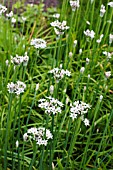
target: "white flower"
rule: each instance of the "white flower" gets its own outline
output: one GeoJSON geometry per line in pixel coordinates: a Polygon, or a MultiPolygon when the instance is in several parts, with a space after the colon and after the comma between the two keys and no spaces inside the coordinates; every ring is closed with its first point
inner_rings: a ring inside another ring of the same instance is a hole
{"type": "Polygon", "coordinates": [[[106,51],[103,51],[103,53],[106,57],[107,56],[108,61],[110,59],[111,59],[112,54],[106,51]]]}
{"type": "Polygon", "coordinates": [[[19,145],[19,141],[17,139],[16,143],[16,147],[17,149],[19,145]]]}
{"type": "Polygon", "coordinates": [[[26,87],[25,83],[21,82],[22,81],[17,81],[17,83],[15,85],[15,94],[19,95],[24,92],[24,91],[26,87]]]}
{"type": "Polygon", "coordinates": [[[12,23],[16,23],[16,19],[13,17],[11,20],[12,23]]]}
{"type": "Polygon", "coordinates": [[[66,25],[66,21],[59,22],[58,20],[55,21],[50,23],[51,26],[54,27],[54,32],[55,30],[56,35],[63,35],[65,31],[66,30],[70,28],[67,26],[66,25]]]}
{"type": "Polygon", "coordinates": [[[9,82],[7,86],[9,93],[14,93],[15,89],[15,85],[12,81],[10,84],[9,82]]]}
{"type": "Polygon", "coordinates": [[[50,115],[51,114],[56,115],[54,114],[61,113],[62,112],[61,108],[63,107],[63,103],[54,98],[53,99],[51,96],[47,97],[45,98],[47,99],[40,99],[39,102],[40,102],[38,106],[46,111],[44,112],[50,115]]]}
{"type": "Polygon", "coordinates": [[[30,44],[36,48],[37,49],[42,49],[46,48],[47,44],[46,46],[46,41],[42,39],[38,38],[40,39],[35,39],[37,38],[33,39],[32,39],[30,44]]]}
{"type": "Polygon", "coordinates": [[[9,60],[6,60],[5,62],[7,67],[9,64],[9,60]]]}
{"type": "Polygon", "coordinates": [[[113,2],[109,2],[108,5],[111,7],[113,7],[113,2]]]}
{"type": "Polygon", "coordinates": [[[113,41],[113,34],[109,34],[109,43],[110,45],[113,41]]]}
{"type": "Polygon", "coordinates": [[[70,58],[74,55],[73,54],[72,52],[69,52],[69,56],[70,58]]]}
{"type": "Polygon", "coordinates": [[[67,97],[66,100],[66,104],[70,103],[69,102],[69,97],[67,97]]]}
{"type": "Polygon", "coordinates": [[[54,138],[53,137],[53,136],[49,130],[47,128],[46,130],[46,134],[47,140],[50,139],[54,138]]]}
{"type": "Polygon", "coordinates": [[[79,0],[75,0],[75,1],[70,0],[70,5],[72,9],[72,11],[74,11],[80,7],[79,0]]]}
{"type": "Polygon", "coordinates": [[[88,74],[88,80],[90,78],[90,74],[88,74]]]}
{"type": "Polygon", "coordinates": [[[29,59],[29,55],[28,57],[27,52],[25,52],[24,56],[20,56],[16,54],[16,57],[12,57],[11,55],[11,63],[13,63],[15,65],[19,65],[23,63],[23,66],[27,66],[28,61],[29,59]]]}
{"type": "Polygon", "coordinates": [[[99,101],[102,101],[103,97],[101,94],[99,99],[101,100],[99,101]]]}
{"type": "Polygon", "coordinates": [[[86,58],[86,64],[89,64],[90,60],[89,58],[86,58]]]}
{"type": "Polygon", "coordinates": [[[0,4],[0,14],[1,16],[3,12],[4,14],[7,10],[8,9],[4,6],[0,4]]]}
{"type": "Polygon", "coordinates": [[[95,34],[95,33],[92,29],[91,32],[88,28],[85,32],[84,30],[84,33],[86,36],[91,38],[92,40],[94,38],[95,34]]]}
{"type": "Polygon", "coordinates": [[[27,66],[29,58],[29,55],[28,57],[27,53],[26,51],[23,57],[23,66],[27,66]]]}
{"type": "Polygon", "coordinates": [[[79,49],[79,53],[81,56],[82,52],[82,49],[79,49]]]}
{"type": "Polygon", "coordinates": [[[23,136],[24,141],[26,141],[30,139],[31,140],[36,141],[36,143],[40,146],[41,145],[45,145],[46,146],[48,142],[48,140],[53,138],[53,136],[51,132],[49,132],[51,131],[42,127],[36,128],[37,127],[33,127],[27,130],[27,131],[23,136]]]}
{"type": "Polygon", "coordinates": [[[89,126],[90,124],[89,125],[89,121],[86,117],[83,121],[85,125],[85,126],[89,126]]]}
{"type": "Polygon", "coordinates": [[[5,15],[10,18],[13,16],[13,11],[12,11],[8,14],[5,15]]]}
{"type": "Polygon", "coordinates": [[[100,36],[100,39],[99,39],[95,41],[99,44],[101,42],[104,35],[102,33],[100,36]]]}
{"type": "Polygon", "coordinates": [[[102,3],[100,11],[100,17],[103,17],[105,12],[106,12],[105,7],[102,3]]]}
{"type": "Polygon", "coordinates": [[[85,22],[89,25],[90,25],[90,22],[88,21],[85,22]]]}
{"type": "Polygon", "coordinates": [[[26,21],[27,18],[22,16],[22,20],[25,21],[26,21]]]}
{"type": "Polygon", "coordinates": [[[80,71],[82,74],[85,70],[85,68],[83,67],[81,67],[80,71]]]}
{"type": "Polygon", "coordinates": [[[37,138],[37,143],[40,147],[40,145],[44,145],[47,146],[47,140],[43,140],[39,138],[38,140],[37,138]]]}
{"type": "Polygon", "coordinates": [[[70,113],[70,116],[72,119],[73,120],[77,118],[77,114],[74,113],[70,113]]]}
{"type": "Polygon", "coordinates": [[[75,48],[77,44],[77,40],[74,40],[74,46],[75,48]]]}
{"type": "Polygon", "coordinates": [[[52,84],[49,89],[50,90],[50,94],[53,94],[54,90],[54,86],[52,84]]]}
{"type": "Polygon", "coordinates": [[[39,88],[39,84],[40,83],[36,84],[36,92],[39,88]]]}
{"type": "Polygon", "coordinates": [[[26,86],[23,82],[19,81],[16,81],[18,82],[14,84],[13,82],[9,83],[8,84],[7,86],[9,93],[14,93],[18,95],[19,95],[24,92],[24,91],[26,87],[26,86]]]}
{"type": "Polygon", "coordinates": [[[76,101],[72,104],[70,104],[70,116],[73,120],[76,119],[78,118],[76,117],[80,117],[81,119],[85,124],[86,126],[86,124],[89,125],[88,123],[88,119],[85,118],[84,120],[84,117],[85,115],[91,107],[90,105],[85,103],[81,101],[82,102],[78,101],[76,101]]]}
{"type": "Polygon", "coordinates": [[[32,7],[35,5],[32,3],[29,5],[32,7]]]}
{"type": "Polygon", "coordinates": [[[35,127],[28,129],[27,133],[29,134],[30,133],[35,134],[33,135],[37,134],[37,128],[35,127]]]}
{"type": "Polygon", "coordinates": [[[53,17],[58,19],[60,16],[60,15],[61,14],[57,13],[53,15],[53,17]]]}
{"type": "Polygon", "coordinates": [[[65,74],[67,76],[71,76],[71,72],[70,72],[67,70],[62,69],[62,67],[58,68],[55,68],[49,71],[50,74],[51,72],[54,76],[54,77],[57,81],[58,83],[59,81],[60,80],[63,78],[64,78],[65,74]]]}
{"type": "Polygon", "coordinates": [[[111,24],[113,22],[110,20],[106,20],[108,21],[106,22],[111,24]]]}
{"type": "Polygon", "coordinates": [[[86,91],[86,86],[84,86],[84,91],[86,91]]]}
{"type": "Polygon", "coordinates": [[[23,140],[26,141],[27,141],[28,137],[28,134],[26,132],[23,136],[23,140]]]}
{"type": "Polygon", "coordinates": [[[106,79],[107,77],[108,79],[111,75],[111,71],[109,71],[105,72],[106,79]]]}

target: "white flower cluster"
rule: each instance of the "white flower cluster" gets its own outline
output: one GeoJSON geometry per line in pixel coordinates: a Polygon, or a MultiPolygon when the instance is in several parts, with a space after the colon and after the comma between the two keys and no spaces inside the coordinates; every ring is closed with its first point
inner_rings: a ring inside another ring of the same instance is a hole
{"type": "Polygon", "coordinates": [[[49,132],[51,131],[42,127],[36,128],[37,127],[33,127],[27,130],[27,131],[23,136],[24,141],[32,140],[37,142],[35,143],[38,144],[40,146],[41,145],[45,145],[46,146],[48,142],[48,140],[53,138],[53,136],[51,132],[49,132]]]}
{"type": "Polygon", "coordinates": [[[92,40],[94,38],[95,34],[95,33],[92,29],[91,32],[88,28],[85,32],[84,30],[84,33],[86,36],[91,38],[92,40]]]}
{"type": "Polygon", "coordinates": [[[16,57],[12,57],[11,55],[11,63],[13,63],[15,65],[19,65],[23,63],[24,66],[26,66],[28,62],[29,58],[29,56],[27,56],[27,52],[25,52],[24,56],[18,56],[16,53],[16,57]]]}
{"type": "Polygon", "coordinates": [[[67,76],[71,76],[71,72],[70,72],[67,70],[61,69],[63,68],[55,68],[51,70],[48,72],[53,74],[55,79],[57,80],[55,81],[59,82],[59,79],[60,81],[63,77],[64,79],[65,74],[67,76]]]}
{"type": "Polygon", "coordinates": [[[105,7],[102,3],[100,11],[100,17],[103,17],[106,11],[105,8],[105,7]]]}
{"type": "Polygon", "coordinates": [[[81,101],[82,102],[78,101],[76,101],[72,104],[70,104],[71,108],[70,109],[70,116],[73,120],[77,118],[79,116],[87,127],[89,125],[89,121],[86,117],[85,119],[85,114],[89,111],[87,110],[91,108],[91,106],[90,105],[85,103],[81,101]]]}
{"type": "Polygon", "coordinates": [[[41,99],[39,100],[40,104],[38,106],[46,111],[44,112],[50,115],[51,114],[56,115],[54,114],[61,113],[62,112],[61,108],[63,107],[63,103],[61,102],[57,99],[53,98],[51,96],[47,97],[45,98],[47,99],[41,99]]]}
{"type": "Polygon", "coordinates": [[[80,7],[79,0],[74,1],[70,0],[70,5],[72,9],[72,11],[74,11],[80,7]]]}
{"type": "Polygon", "coordinates": [[[15,83],[11,82],[10,84],[9,82],[7,86],[9,93],[14,93],[18,95],[19,95],[24,92],[24,91],[26,87],[25,83],[21,82],[22,81],[18,81],[15,83]]]}
{"type": "Polygon", "coordinates": [[[46,48],[47,44],[46,46],[46,41],[42,39],[38,38],[40,39],[34,38],[36,39],[32,39],[30,44],[36,48],[37,49],[42,49],[46,48]]]}
{"type": "Polygon", "coordinates": [[[0,14],[1,16],[3,12],[4,14],[7,10],[8,9],[4,6],[0,4],[0,14]]]}
{"type": "Polygon", "coordinates": [[[54,27],[54,32],[55,30],[56,35],[63,35],[65,30],[69,29],[69,26],[66,26],[66,21],[60,22],[57,20],[49,24],[53,27],[54,27]]]}

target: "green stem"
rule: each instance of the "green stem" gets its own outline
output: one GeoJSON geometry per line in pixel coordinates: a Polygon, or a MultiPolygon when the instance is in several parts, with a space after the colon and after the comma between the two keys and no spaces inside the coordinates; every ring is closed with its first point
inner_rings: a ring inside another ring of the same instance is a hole
{"type": "Polygon", "coordinates": [[[9,133],[11,124],[10,119],[11,110],[12,98],[12,94],[9,94],[9,100],[8,113],[7,118],[6,131],[5,139],[5,143],[4,148],[5,146],[4,151],[4,170],[8,169],[7,168],[7,162],[8,164],[7,159],[7,154],[8,144],[10,132],[9,133]]]}
{"type": "Polygon", "coordinates": [[[32,170],[33,165],[35,161],[37,151],[36,142],[34,142],[33,145],[33,158],[32,158],[30,163],[29,170],[32,170]]]}
{"type": "Polygon", "coordinates": [[[80,118],[77,120],[78,121],[74,123],[73,128],[73,134],[70,142],[70,146],[68,151],[68,155],[65,167],[65,170],[66,170],[69,163],[69,159],[73,152],[74,147],[79,133],[81,123],[81,119],[80,118]]]}

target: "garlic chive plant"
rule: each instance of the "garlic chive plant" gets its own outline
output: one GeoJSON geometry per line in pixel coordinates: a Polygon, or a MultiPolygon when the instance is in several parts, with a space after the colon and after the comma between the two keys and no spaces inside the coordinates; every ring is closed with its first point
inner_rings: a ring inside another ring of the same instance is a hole
{"type": "MultiPolygon", "coordinates": [[[[5,1],[0,4],[0,95],[0,170],[33,170],[44,170],[48,169],[53,170],[83,170],[96,169],[109,170],[113,169],[113,128],[112,124],[113,116],[113,28],[113,2],[108,0],[98,1],[100,0],[65,0],[56,7],[47,8],[47,1],[42,1],[31,4],[28,1],[20,0],[13,3],[10,9],[10,1],[5,1]]],[[[54,0],[53,3],[57,2],[54,0]]]]}

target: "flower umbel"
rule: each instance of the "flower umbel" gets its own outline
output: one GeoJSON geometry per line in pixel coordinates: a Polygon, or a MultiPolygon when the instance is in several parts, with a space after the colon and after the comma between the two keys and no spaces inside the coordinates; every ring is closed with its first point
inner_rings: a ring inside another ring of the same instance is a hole
{"type": "Polygon", "coordinates": [[[48,142],[48,140],[53,138],[53,136],[51,132],[49,132],[51,131],[42,127],[36,128],[37,127],[33,127],[27,130],[27,131],[23,136],[24,141],[29,141],[27,140],[36,141],[36,145],[37,143],[40,147],[40,145],[45,145],[46,146],[48,142]]]}
{"type": "Polygon", "coordinates": [[[95,34],[95,33],[92,29],[91,32],[88,28],[85,32],[84,30],[84,33],[86,36],[91,38],[92,40],[94,38],[95,34]]]}
{"type": "Polygon", "coordinates": [[[85,103],[81,101],[75,101],[74,103],[69,106],[71,106],[70,109],[70,116],[73,120],[77,118],[78,117],[80,117],[83,122],[84,122],[86,126],[89,125],[89,120],[85,118],[85,115],[91,107],[90,105],[85,103]]]}
{"type": "Polygon", "coordinates": [[[72,9],[72,11],[74,11],[80,7],[79,0],[74,1],[70,0],[70,5],[72,9]]]}
{"type": "Polygon", "coordinates": [[[13,63],[15,65],[19,65],[23,63],[24,66],[26,66],[28,62],[29,58],[29,55],[28,57],[27,52],[25,52],[24,56],[20,56],[16,54],[16,57],[12,57],[11,55],[11,63],[13,63]]]}
{"type": "Polygon", "coordinates": [[[18,82],[14,84],[13,82],[9,83],[8,84],[7,86],[9,93],[14,93],[18,95],[19,95],[24,92],[24,91],[26,87],[25,83],[24,83],[20,81],[16,81],[18,82]]]}
{"type": "Polygon", "coordinates": [[[65,70],[61,68],[55,68],[51,70],[48,72],[53,74],[55,79],[56,79],[56,80],[58,83],[60,79],[61,81],[62,77],[63,79],[65,75],[69,77],[70,75],[71,77],[71,72],[70,72],[67,70],[65,70]]]}
{"type": "Polygon", "coordinates": [[[30,44],[36,48],[37,49],[42,49],[46,48],[47,44],[46,46],[46,41],[42,39],[38,38],[40,39],[35,39],[37,38],[33,39],[32,39],[30,44]]]}
{"type": "Polygon", "coordinates": [[[50,115],[51,114],[56,115],[54,114],[61,113],[62,112],[61,108],[63,107],[63,103],[61,102],[57,99],[53,98],[50,96],[48,97],[45,98],[47,99],[40,99],[39,102],[40,104],[38,106],[46,111],[45,112],[45,113],[50,115]]]}
{"type": "Polygon", "coordinates": [[[66,21],[60,22],[57,20],[49,24],[53,27],[54,27],[54,32],[55,30],[56,35],[63,35],[65,31],[66,30],[70,28],[67,26],[66,25],[66,21]]]}

